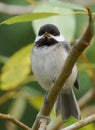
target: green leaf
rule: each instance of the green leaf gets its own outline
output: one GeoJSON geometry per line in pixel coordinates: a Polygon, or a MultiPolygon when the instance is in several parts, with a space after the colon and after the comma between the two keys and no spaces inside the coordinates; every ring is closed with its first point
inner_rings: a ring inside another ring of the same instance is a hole
{"type": "Polygon", "coordinates": [[[34,30],[37,35],[38,32],[40,27],[45,24],[49,24],[48,23],[56,25],[59,29],[62,35],[65,37],[66,41],[70,42],[72,39],[75,32],[76,23],[75,23],[76,21],[75,16],[74,14],[66,15],[67,14],[73,11],[71,9],[67,9],[55,7],[53,7],[47,4],[48,5],[44,5],[42,2],[41,5],[38,6],[35,10],[35,12],[47,12],[49,13],[50,12],[63,14],[61,16],[57,16],[51,17],[45,19],[41,19],[36,21],[31,22],[33,23],[34,30]]]}
{"type": "Polygon", "coordinates": [[[24,96],[24,93],[21,93],[20,97],[19,95],[17,95],[17,98],[13,101],[10,107],[9,112],[9,113],[15,117],[16,119],[20,120],[23,114],[26,107],[26,103],[27,101],[24,96]],[[19,96],[19,99],[18,97],[19,96]]]}
{"type": "Polygon", "coordinates": [[[25,96],[28,101],[29,101],[30,105],[31,105],[38,110],[41,108],[44,98],[42,92],[38,90],[34,84],[35,83],[32,83],[33,87],[27,85],[22,87],[21,90],[21,91],[24,96],[24,98],[25,96]],[[36,99],[36,100],[35,101],[35,99],[36,99]]]}
{"type": "Polygon", "coordinates": [[[85,70],[89,73],[90,70],[95,68],[95,63],[80,63],[82,64],[78,64],[78,69],[81,71],[85,70]]]}
{"type": "Polygon", "coordinates": [[[1,55],[0,56],[0,63],[1,63],[5,64],[8,60],[9,58],[5,56],[1,55]]]}
{"type": "Polygon", "coordinates": [[[21,49],[11,56],[8,61],[4,66],[2,69],[1,78],[1,84],[0,88],[3,90],[7,90],[12,89],[19,86],[22,82],[24,82],[27,77],[29,74],[31,70],[30,61],[30,54],[32,47],[32,45],[30,44],[25,47],[21,49]]]}
{"type": "Polygon", "coordinates": [[[79,129],[80,130],[95,130],[95,126],[93,122],[79,129]]]}
{"type": "Polygon", "coordinates": [[[50,13],[52,12],[48,13],[40,12],[42,13],[38,13],[26,14],[13,17],[10,18],[0,23],[1,24],[14,24],[20,22],[26,22],[34,20],[41,19],[53,16],[58,15],[60,14],[56,13],[50,13]]]}
{"type": "Polygon", "coordinates": [[[33,107],[34,105],[34,109],[35,107],[38,111],[40,109],[43,103],[43,97],[41,96],[32,96],[30,100],[29,99],[30,105],[31,103],[33,107]],[[36,100],[35,101],[35,99],[36,99],[36,100]]]}
{"type": "Polygon", "coordinates": [[[78,4],[75,4],[70,2],[66,2],[59,0],[50,0],[51,5],[58,7],[65,8],[69,8],[77,10],[85,10],[85,9],[82,5],[78,4]]]}
{"type": "MultiPolygon", "coordinates": [[[[90,124],[89,124],[79,129],[80,130],[94,130],[95,128],[93,123],[92,123],[90,124]]],[[[66,126],[68,126],[75,123],[77,121],[74,117],[70,117],[69,120],[68,119],[65,123],[66,126]]],[[[82,112],[82,114],[83,114],[83,113],[82,112]]]]}

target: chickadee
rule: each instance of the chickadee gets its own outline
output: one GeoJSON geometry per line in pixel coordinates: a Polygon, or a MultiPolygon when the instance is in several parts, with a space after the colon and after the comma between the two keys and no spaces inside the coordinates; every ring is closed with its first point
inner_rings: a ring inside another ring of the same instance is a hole
{"type": "MultiPolygon", "coordinates": [[[[61,72],[66,59],[70,50],[70,45],[67,43],[66,42],[64,38],[60,33],[58,29],[55,25],[50,24],[46,24],[41,27],[38,33],[38,36],[36,37],[34,46],[32,50],[31,57],[32,69],[35,76],[39,83],[45,90],[49,90],[53,85],[57,79],[61,72]]],[[[79,107],[77,103],[76,98],[73,91],[72,87],[73,85],[77,88],[79,88],[79,85],[77,75],[77,68],[75,64],[73,68],[71,74],[65,83],[65,84],[61,91],[57,97],[56,101],[54,106],[56,115],[58,115],[60,114],[63,120],[65,120],[69,118],[72,114],[75,118],[80,119],[81,119],[81,116],[79,107]]]]}

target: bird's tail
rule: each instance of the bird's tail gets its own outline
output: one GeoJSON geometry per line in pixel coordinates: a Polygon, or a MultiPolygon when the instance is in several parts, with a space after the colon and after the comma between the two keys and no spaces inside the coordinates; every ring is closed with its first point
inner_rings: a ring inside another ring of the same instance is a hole
{"type": "Polygon", "coordinates": [[[79,107],[77,103],[76,98],[72,89],[72,88],[67,89],[69,90],[65,89],[67,90],[63,89],[65,90],[61,92],[60,93],[57,98],[55,105],[55,111],[56,115],[60,115],[59,114],[62,116],[62,120],[67,120],[71,115],[78,119],[81,119],[81,116],[79,107]]]}

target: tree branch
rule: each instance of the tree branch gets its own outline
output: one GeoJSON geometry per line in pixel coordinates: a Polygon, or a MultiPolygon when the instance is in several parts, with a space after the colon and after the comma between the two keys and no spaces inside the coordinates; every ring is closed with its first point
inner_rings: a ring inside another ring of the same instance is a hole
{"type": "MultiPolygon", "coordinates": [[[[86,116],[88,116],[95,113],[95,106],[86,107],[86,110],[84,107],[90,100],[91,102],[91,98],[92,100],[95,95],[94,87],[88,91],[84,96],[80,98],[78,102],[80,109],[82,109],[82,112],[85,113],[87,113],[86,116]],[[88,112],[89,109],[90,112],[88,112]],[[83,110],[83,108],[84,108],[84,109],[83,110]],[[90,109],[91,109],[91,110],[90,111],[90,109]]],[[[60,120],[56,122],[55,123],[51,129],[49,130],[57,130],[63,125],[63,121],[61,120],[60,120]]],[[[85,115],[85,114],[84,114],[84,115],[85,115]]]]}
{"type": "Polygon", "coordinates": [[[62,128],[62,126],[66,126],[62,123],[64,122],[60,119],[55,122],[54,123],[48,130],[60,130],[58,129],[62,128]]]}
{"type": "Polygon", "coordinates": [[[94,92],[95,89],[93,88],[91,89],[82,97],[80,99],[78,102],[78,103],[80,107],[81,108],[83,108],[92,98],[93,100],[93,98],[95,95],[95,90],[94,92]]]}
{"type": "Polygon", "coordinates": [[[40,110],[38,115],[35,121],[33,127],[32,125],[32,130],[38,130],[38,129],[40,125],[40,123],[39,123],[41,118],[43,117],[44,119],[48,119],[49,116],[53,106],[56,100],[56,98],[58,94],[62,88],[67,79],[71,73],[72,71],[72,69],[75,63],[84,50],[88,47],[92,38],[93,34],[93,24],[92,17],[91,13],[89,9],[87,9],[88,11],[89,18],[89,22],[87,27],[85,31],[81,37],[76,42],[72,48],[66,60],[61,73],[58,79],[55,83],[54,85],[49,92],[47,96],[47,103],[46,107],[44,104],[40,110]]]}
{"type": "Polygon", "coordinates": [[[91,115],[95,114],[95,104],[91,105],[92,104],[88,105],[82,109],[82,114],[83,112],[84,117],[87,117],[91,115]]]}
{"type": "Polygon", "coordinates": [[[0,2],[0,13],[2,13],[10,15],[18,15],[23,14],[32,13],[34,9],[34,7],[30,5],[26,6],[10,5],[6,4],[2,2],[0,2]]]}
{"type": "Polygon", "coordinates": [[[94,121],[95,121],[95,114],[94,114],[90,116],[75,123],[65,128],[61,129],[62,130],[76,130],[94,121]]]}
{"type": "Polygon", "coordinates": [[[26,125],[17,120],[13,117],[12,116],[7,114],[8,115],[0,113],[0,118],[3,119],[10,121],[18,126],[24,130],[31,130],[31,128],[30,128],[26,125]]]}

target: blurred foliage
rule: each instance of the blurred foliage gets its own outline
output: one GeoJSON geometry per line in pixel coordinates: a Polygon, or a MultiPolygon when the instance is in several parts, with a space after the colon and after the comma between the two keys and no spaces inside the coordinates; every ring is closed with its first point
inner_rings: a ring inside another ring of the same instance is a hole
{"type": "MultiPolygon", "coordinates": [[[[36,6],[35,7],[34,12],[40,12],[55,13],[66,14],[62,16],[56,16],[48,18],[42,19],[40,21],[41,15],[37,16],[39,20],[35,20],[34,16],[34,21],[33,21],[11,25],[4,25],[0,26],[0,113],[9,113],[11,114],[19,120],[31,127],[35,119],[37,113],[41,106],[43,102],[43,97],[45,92],[36,81],[33,75],[30,63],[30,55],[32,48],[35,35],[38,31],[40,26],[46,23],[52,23],[58,26],[61,31],[61,32],[65,37],[67,41],[72,42],[78,38],[83,32],[88,22],[88,16],[83,14],[73,14],[70,12],[75,12],[71,9],[64,9],[56,7],[52,7],[48,2],[45,3],[41,0],[15,0],[17,1],[9,0],[1,0],[1,1],[9,4],[22,5],[27,5],[31,4],[36,6]]],[[[78,64],[79,75],[80,83],[80,90],[78,91],[74,88],[77,98],[79,99],[93,87],[95,87],[95,36],[92,40],[91,46],[87,49],[79,59],[77,64],[78,64]]],[[[10,122],[4,121],[0,119],[0,129],[5,130],[20,130],[20,129],[10,122]]],[[[0,20],[1,22],[5,20],[11,17],[5,14],[0,14],[0,20]]],[[[80,129],[85,130],[87,129],[94,130],[95,128],[94,124],[91,124],[87,126],[80,129]]],[[[58,121],[60,117],[56,118],[53,111],[52,113],[52,120],[51,125],[54,124],[54,121],[58,121]]],[[[75,119],[71,118],[65,123],[65,125],[69,125],[76,121],[75,119]]],[[[95,12],[95,4],[91,5],[89,5],[93,12],[95,12]]],[[[77,9],[81,10],[82,8],[78,6],[77,9]]],[[[93,98],[93,104],[91,105],[95,104],[95,100],[93,98]]],[[[56,1],[54,6],[58,5],[56,1]]],[[[61,5],[59,2],[59,6],[61,5]]],[[[72,6],[75,7],[75,5],[72,6]]],[[[81,114],[84,115],[84,113],[81,114]]]]}
{"type": "Polygon", "coordinates": [[[80,10],[85,10],[85,8],[79,4],[75,4],[75,2],[70,2],[70,0],[69,1],[69,3],[67,0],[65,1],[54,0],[50,0],[51,5],[56,6],[63,8],[68,8],[80,10]]]}
{"type": "Polygon", "coordinates": [[[5,22],[1,22],[1,26],[3,24],[9,24],[7,25],[11,24],[14,24],[20,22],[26,22],[40,19],[46,18],[52,16],[59,15],[56,13],[34,13],[30,14],[26,14],[18,16],[16,16],[4,21],[5,22]]]}

